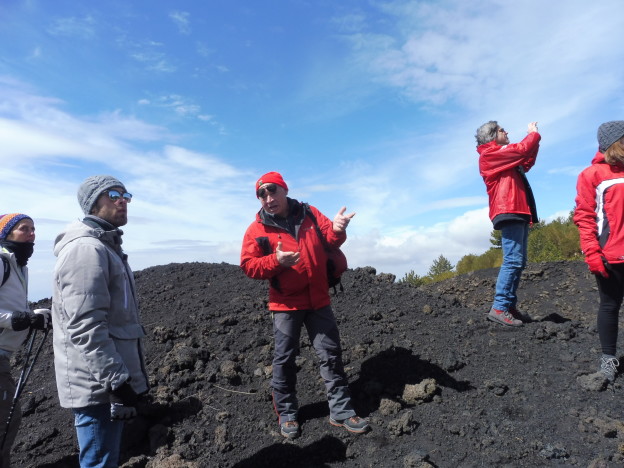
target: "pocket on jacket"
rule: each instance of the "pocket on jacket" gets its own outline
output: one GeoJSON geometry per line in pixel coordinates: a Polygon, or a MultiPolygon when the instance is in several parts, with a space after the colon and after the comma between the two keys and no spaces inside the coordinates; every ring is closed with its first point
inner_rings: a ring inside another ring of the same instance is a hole
{"type": "Polygon", "coordinates": [[[140,324],[129,324],[122,326],[117,326],[109,323],[108,330],[109,328],[109,333],[113,338],[121,340],[130,340],[144,338],[146,334],[143,328],[140,324]]]}

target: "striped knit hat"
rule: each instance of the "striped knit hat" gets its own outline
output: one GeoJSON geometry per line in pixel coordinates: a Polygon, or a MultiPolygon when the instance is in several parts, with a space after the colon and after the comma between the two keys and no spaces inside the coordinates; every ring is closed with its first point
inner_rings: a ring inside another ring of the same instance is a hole
{"type": "Polygon", "coordinates": [[[0,215],[0,240],[4,240],[9,235],[11,231],[21,220],[26,219],[33,219],[27,215],[19,213],[12,213],[8,214],[0,215]]]}

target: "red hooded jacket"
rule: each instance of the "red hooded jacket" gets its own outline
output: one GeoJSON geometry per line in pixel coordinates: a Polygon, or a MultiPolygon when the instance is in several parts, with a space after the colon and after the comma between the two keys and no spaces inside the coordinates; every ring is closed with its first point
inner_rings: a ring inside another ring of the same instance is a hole
{"type": "MultiPolygon", "coordinates": [[[[240,266],[249,278],[269,280],[269,311],[314,310],[330,305],[330,300],[327,276],[327,255],[311,218],[307,214],[305,205],[295,200],[289,199],[290,212],[289,219],[294,224],[296,237],[278,225],[262,209],[257,213],[255,221],[248,227],[243,240],[240,266]],[[279,264],[275,253],[278,241],[282,243],[282,251],[300,251],[300,261],[292,267],[284,267],[279,264]]],[[[339,247],[346,239],[346,232],[333,232],[333,223],[316,208],[309,206],[316,219],[320,229],[329,245],[339,247]]]]}
{"type": "Polygon", "coordinates": [[[527,190],[522,173],[518,170],[519,166],[524,172],[528,172],[535,163],[541,137],[538,132],[530,132],[521,142],[502,146],[494,141],[477,146],[477,150],[480,155],[479,160],[479,169],[485,183],[489,199],[489,216],[492,222],[497,215],[508,213],[512,213],[531,216],[531,222],[536,222],[527,199],[527,190]]]}
{"type": "Polygon", "coordinates": [[[577,181],[576,207],[573,219],[579,230],[581,248],[587,257],[593,254],[598,253],[610,263],[624,263],[624,167],[620,165],[611,165],[606,162],[602,153],[597,152],[592,161],[592,165],[581,172],[577,181]]]}

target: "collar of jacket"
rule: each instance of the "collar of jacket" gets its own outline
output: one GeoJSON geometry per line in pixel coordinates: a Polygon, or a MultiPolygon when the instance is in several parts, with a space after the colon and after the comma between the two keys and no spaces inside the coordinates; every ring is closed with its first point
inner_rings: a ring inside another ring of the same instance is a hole
{"type": "Polygon", "coordinates": [[[103,242],[109,245],[125,260],[128,256],[123,253],[121,246],[123,242],[122,238],[123,232],[121,229],[115,227],[107,221],[94,215],[88,215],[83,219],[83,223],[93,229],[96,236],[103,242]]]}
{"type": "MultiPolygon", "coordinates": [[[[296,225],[301,224],[305,216],[305,210],[302,203],[294,199],[287,198],[289,208],[287,217],[286,218],[290,223],[294,223],[296,225]]],[[[259,222],[265,225],[283,229],[285,228],[276,221],[276,217],[268,213],[262,208],[258,213],[259,222]]]]}

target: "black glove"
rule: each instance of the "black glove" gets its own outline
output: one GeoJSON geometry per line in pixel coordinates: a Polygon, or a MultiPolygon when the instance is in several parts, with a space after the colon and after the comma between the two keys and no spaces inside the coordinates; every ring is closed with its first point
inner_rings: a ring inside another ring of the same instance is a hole
{"type": "MultiPolygon", "coordinates": [[[[44,329],[52,328],[52,323],[51,310],[46,308],[39,308],[41,309],[37,309],[33,310],[34,314],[43,316],[44,320],[43,327],[39,329],[44,329]]],[[[40,321],[41,320],[37,317],[36,321],[40,321]]]]}
{"type": "Polygon", "coordinates": [[[22,311],[20,312],[13,312],[11,318],[11,326],[14,331],[21,331],[30,328],[42,330],[45,330],[50,322],[49,311],[47,315],[43,313],[35,313],[28,311],[22,311]]]}
{"type": "Polygon", "coordinates": [[[121,386],[114,390],[109,390],[109,398],[111,406],[111,420],[131,420],[137,415],[136,404],[137,406],[138,396],[129,383],[126,381],[121,386]]]}

